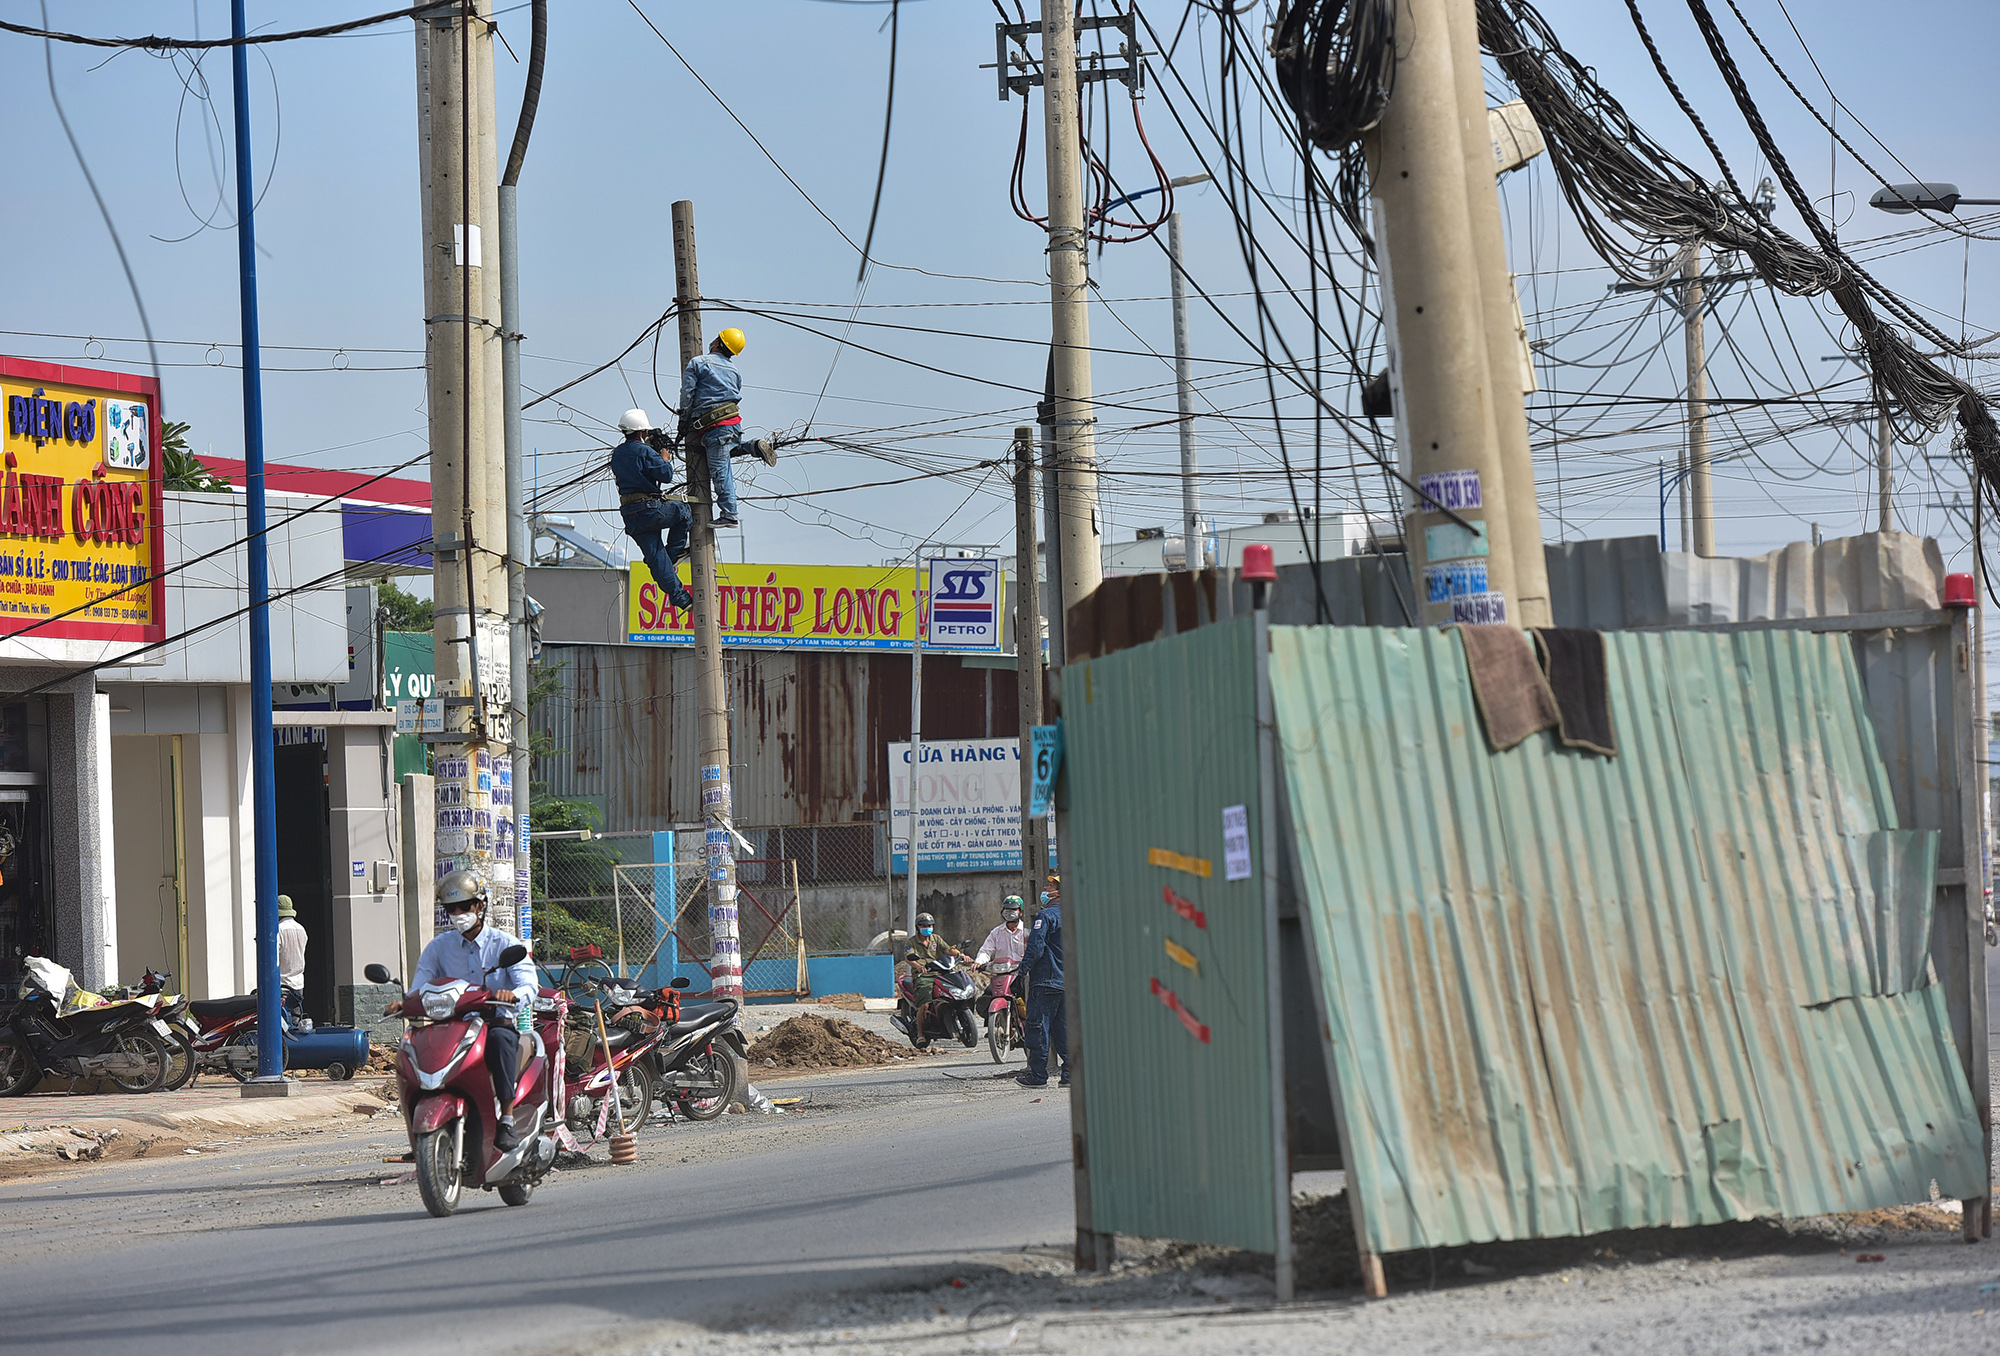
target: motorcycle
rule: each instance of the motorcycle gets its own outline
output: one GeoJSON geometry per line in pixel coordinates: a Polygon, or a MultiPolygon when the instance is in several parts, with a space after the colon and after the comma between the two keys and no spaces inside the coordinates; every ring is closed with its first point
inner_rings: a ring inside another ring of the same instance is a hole
{"type": "Polygon", "coordinates": [[[986,968],[992,981],[988,993],[981,1001],[985,1016],[989,1050],[994,1063],[1005,1063],[1012,1051],[1025,1047],[1025,1000],[1015,994],[1013,988],[1017,966],[1014,962],[995,961],[986,968]]]}
{"type": "Polygon", "coordinates": [[[194,1083],[203,1065],[195,1044],[201,1034],[200,1024],[194,1019],[186,995],[164,993],[165,985],[172,977],[171,972],[159,972],[148,967],[138,985],[121,987],[116,993],[118,1000],[158,996],[157,1014],[170,1030],[172,1064],[160,1090],[175,1091],[194,1083]]]}
{"type": "Polygon", "coordinates": [[[658,1045],[663,1031],[656,1022],[648,1029],[643,1020],[621,1021],[633,1008],[604,1021],[601,1006],[605,994],[627,1003],[638,995],[592,981],[583,986],[597,1000],[591,1008],[571,1010],[563,1035],[567,1080],[571,1089],[565,1104],[565,1125],[587,1145],[604,1136],[615,1113],[619,1129],[636,1129],[652,1115],[656,1092],[651,1056],[658,1045]]]}
{"type": "Polygon", "coordinates": [[[977,984],[970,973],[960,967],[956,957],[949,955],[926,962],[929,996],[923,996],[923,986],[915,969],[898,980],[899,1011],[891,1017],[892,1024],[909,1037],[914,1048],[925,1049],[933,1038],[957,1035],[964,1048],[974,1048],[979,1042],[973,1015],[978,996],[977,984]]]}
{"type": "Polygon", "coordinates": [[[71,971],[42,957],[26,957],[22,995],[5,1030],[0,1030],[0,1096],[25,1095],[45,1076],[69,1079],[107,1077],[124,1092],[145,1094],[159,1089],[170,1071],[172,1036],[156,1013],[157,1001],[149,997],[107,1003],[96,995],[78,992],[71,971]]]}
{"type": "Polygon", "coordinates": [[[741,1007],[733,998],[683,1004],[677,991],[689,986],[685,978],[676,978],[668,988],[630,994],[614,990],[614,997],[634,1005],[624,1011],[641,1011],[660,1032],[649,1058],[660,1107],[669,1118],[706,1122],[721,1116],[731,1102],[740,1099],[747,1084],[747,1041],[737,1024],[741,1007]]]}
{"type": "MultiPolygon", "coordinates": [[[[494,1001],[491,990],[457,980],[426,984],[404,1000],[409,1027],[398,1052],[396,1073],[420,1194],[427,1211],[436,1218],[455,1214],[467,1183],[497,1192],[508,1206],[524,1205],[555,1163],[563,1127],[565,1080],[561,1044],[568,1000],[560,991],[544,990],[530,1001],[535,1019],[529,1032],[523,1033],[514,1113],[519,1144],[504,1153],[495,1145],[498,1111],[485,1058],[487,1020],[494,1001]]],[[[511,967],[527,956],[526,948],[517,944],[502,951],[497,968],[511,967]]],[[[363,970],[370,983],[393,983],[385,967],[372,963],[363,970]]]]}
{"type": "MultiPolygon", "coordinates": [[[[190,1038],[199,1070],[225,1073],[244,1083],[256,1076],[258,1057],[257,999],[256,993],[213,1000],[194,1001],[187,1006],[197,1032],[190,1038]]],[[[305,1015],[295,990],[282,989],[281,1019],[286,1069],[323,1069],[331,1080],[348,1080],[365,1065],[369,1054],[367,1033],[358,1027],[317,1026],[305,1015]]]]}

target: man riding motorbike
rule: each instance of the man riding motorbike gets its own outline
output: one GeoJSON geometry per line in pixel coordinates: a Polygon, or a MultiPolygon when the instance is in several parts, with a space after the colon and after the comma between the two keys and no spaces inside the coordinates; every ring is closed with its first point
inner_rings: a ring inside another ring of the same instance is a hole
{"type": "Polygon", "coordinates": [[[534,962],[528,957],[504,969],[497,961],[507,947],[522,944],[521,939],[484,923],[491,899],[489,885],[474,872],[461,869],[448,875],[437,884],[436,899],[454,930],[437,935],[424,948],[403,1000],[387,1005],[384,1016],[420,1011],[420,1000],[413,996],[426,985],[456,980],[491,991],[499,1006],[486,1032],[485,1055],[499,1110],[494,1145],[504,1154],[519,1146],[512,1113],[519,1066],[519,1033],[516,1023],[516,1002],[533,1004],[538,984],[534,962]],[[498,972],[498,984],[488,980],[498,972]]]}

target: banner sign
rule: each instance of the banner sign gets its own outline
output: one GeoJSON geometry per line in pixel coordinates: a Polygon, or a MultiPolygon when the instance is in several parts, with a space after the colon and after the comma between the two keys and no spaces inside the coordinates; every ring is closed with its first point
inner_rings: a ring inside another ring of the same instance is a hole
{"type": "Polygon", "coordinates": [[[1004,625],[1002,577],[997,559],[931,558],[926,570],[931,587],[925,645],[928,650],[998,652],[1002,649],[1004,625]]]}
{"type": "MultiPolygon", "coordinates": [[[[915,595],[922,582],[909,567],[722,563],[718,564],[719,615],[723,644],[731,648],[766,648],[911,651],[917,634],[918,612],[915,595]]],[[[673,608],[643,562],[629,565],[626,642],[636,644],[693,645],[693,613],[673,608]]],[[[925,641],[927,650],[998,649],[998,641],[973,647],[952,638],[925,641]]],[[[1000,629],[1002,578],[996,568],[992,580],[994,627],[1000,629]]],[[[690,564],[682,561],[683,583],[688,582],[690,564]]],[[[952,568],[984,563],[951,561],[952,568]]]]}
{"type": "Polygon", "coordinates": [[[1060,722],[1054,725],[1031,727],[1032,773],[1030,796],[1030,815],[1043,819],[1054,812],[1055,783],[1060,771],[1063,751],[1062,726],[1060,722]]]}
{"type": "Polygon", "coordinates": [[[0,410],[4,410],[4,478],[0,490],[0,639],[153,642],[164,638],[163,538],[158,528],[163,492],[158,383],[149,377],[0,357],[0,410]]]}
{"type": "MultiPolygon", "coordinates": [[[[1020,749],[1018,739],[923,741],[918,779],[918,864],[920,872],[1020,870],[1022,855],[1020,835],[1020,749]]],[[[911,759],[909,743],[888,744],[890,764],[892,873],[907,873],[910,818],[911,759]]]]}

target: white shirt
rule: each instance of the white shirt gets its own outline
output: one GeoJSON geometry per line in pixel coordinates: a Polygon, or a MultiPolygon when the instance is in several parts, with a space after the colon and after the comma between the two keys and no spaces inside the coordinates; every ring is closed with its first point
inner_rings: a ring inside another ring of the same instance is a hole
{"type": "Polygon", "coordinates": [[[1026,929],[1012,930],[1003,922],[992,930],[982,944],[976,957],[976,963],[982,965],[994,960],[1018,964],[1024,952],[1026,943],[1026,929]]]}
{"type": "Polygon", "coordinates": [[[277,944],[282,984],[294,990],[303,991],[308,941],[307,931],[293,918],[284,918],[279,921],[277,944]]]}

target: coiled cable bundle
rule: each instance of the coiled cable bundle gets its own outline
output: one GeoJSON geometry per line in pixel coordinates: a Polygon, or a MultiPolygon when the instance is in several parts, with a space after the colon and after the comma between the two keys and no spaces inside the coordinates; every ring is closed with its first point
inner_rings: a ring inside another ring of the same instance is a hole
{"type": "Polygon", "coordinates": [[[1283,6],[1275,24],[1272,47],[1279,88],[1298,118],[1304,135],[1323,151],[1342,152],[1380,122],[1393,91],[1395,69],[1396,0],[1303,0],[1283,6]]]}

